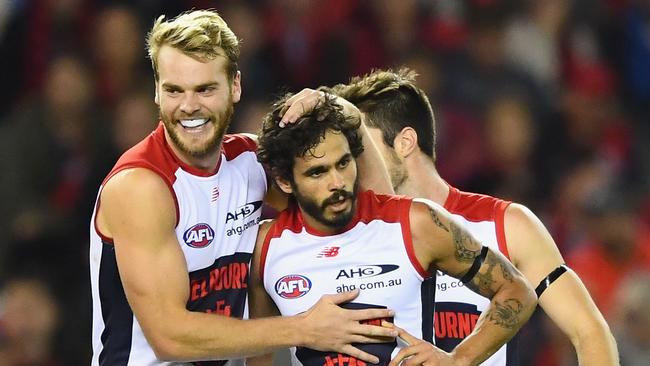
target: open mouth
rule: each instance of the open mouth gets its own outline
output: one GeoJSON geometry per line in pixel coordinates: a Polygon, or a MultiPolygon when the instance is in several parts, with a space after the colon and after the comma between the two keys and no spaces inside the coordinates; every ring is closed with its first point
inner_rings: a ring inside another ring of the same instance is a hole
{"type": "Polygon", "coordinates": [[[339,200],[335,202],[333,202],[327,205],[332,209],[332,210],[336,212],[344,210],[347,206],[348,198],[346,198],[342,196],[340,196],[339,200]]]}
{"type": "Polygon", "coordinates": [[[179,122],[184,128],[188,129],[200,127],[206,124],[209,120],[208,118],[200,118],[196,119],[189,119],[179,120],[179,122]]]}

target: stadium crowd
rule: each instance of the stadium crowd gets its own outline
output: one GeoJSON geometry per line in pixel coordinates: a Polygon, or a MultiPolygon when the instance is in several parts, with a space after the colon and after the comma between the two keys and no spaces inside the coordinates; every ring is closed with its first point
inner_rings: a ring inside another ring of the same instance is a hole
{"type": "MultiPolygon", "coordinates": [[[[419,73],[418,84],[430,96],[438,124],[438,167],[442,176],[461,189],[499,196],[525,204],[540,216],[551,232],[568,265],[579,274],[616,335],[623,365],[648,365],[650,361],[650,314],[645,308],[650,295],[650,2],[639,0],[335,0],[175,1],[45,0],[0,1],[0,84],[8,87],[0,91],[0,360],[0,365],[86,365],[90,357],[91,302],[88,269],[88,235],[90,216],[100,182],[119,155],[149,133],[157,124],[151,65],[144,52],[144,35],[158,13],[172,17],[187,9],[216,8],[242,41],[241,69],[243,94],[229,132],[256,132],[271,100],[285,91],[340,83],[378,68],[408,66],[419,73]]],[[[523,365],[576,365],[575,353],[566,337],[539,310],[522,331],[523,365]]]]}

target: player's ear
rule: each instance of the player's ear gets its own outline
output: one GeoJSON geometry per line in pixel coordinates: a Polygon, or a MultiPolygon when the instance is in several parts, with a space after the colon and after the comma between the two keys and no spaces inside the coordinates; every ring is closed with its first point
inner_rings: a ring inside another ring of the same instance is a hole
{"type": "Polygon", "coordinates": [[[417,132],[413,128],[409,127],[405,127],[399,132],[395,138],[394,143],[394,148],[399,157],[404,158],[415,152],[418,147],[417,138],[417,132]]]}
{"type": "Polygon", "coordinates": [[[154,86],[155,94],[154,100],[156,105],[160,105],[160,101],[158,87],[159,86],[158,81],[156,81],[154,86]]]}
{"type": "Polygon", "coordinates": [[[233,102],[233,103],[237,103],[240,101],[241,93],[241,72],[239,71],[238,70],[233,78],[233,81],[231,87],[231,95],[233,102]]]}
{"type": "Polygon", "coordinates": [[[281,177],[277,176],[275,179],[275,181],[278,186],[284,193],[288,194],[292,194],[293,192],[292,186],[289,181],[281,177]]]}

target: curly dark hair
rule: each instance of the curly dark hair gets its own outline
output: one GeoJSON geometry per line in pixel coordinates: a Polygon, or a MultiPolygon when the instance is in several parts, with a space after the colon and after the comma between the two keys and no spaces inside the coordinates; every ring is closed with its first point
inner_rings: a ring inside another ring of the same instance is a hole
{"type": "Polygon", "coordinates": [[[340,132],[345,136],[349,144],[352,156],[356,158],[363,152],[363,145],[359,130],[360,122],[359,118],[344,115],[342,108],[335,100],[334,96],[326,94],[325,99],[317,104],[312,111],[301,116],[296,123],[290,124],[284,127],[279,127],[279,122],[284,112],[286,100],[290,98],[292,94],[287,94],[273,104],[272,111],[265,116],[259,136],[257,155],[257,160],[269,169],[274,178],[279,177],[293,183],[293,168],[296,157],[302,157],[319,144],[324,138],[327,131],[340,132]]]}

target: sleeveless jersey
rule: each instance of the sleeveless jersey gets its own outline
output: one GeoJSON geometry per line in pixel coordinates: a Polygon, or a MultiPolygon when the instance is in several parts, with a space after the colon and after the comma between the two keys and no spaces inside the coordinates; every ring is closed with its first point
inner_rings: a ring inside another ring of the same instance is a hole
{"type": "MultiPolygon", "coordinates": [[[[141,167],[155,172],[167,183],[175,201],[177,222],[175,233],[187,263],[190,295],[186,307],[191,311],[214,313],[241,318],[247,315],[246,297],[249,277],[249,266],[260,220],[262,202],[267,186],[265,172],[256,159],[254,141],[243,135],[224,135],[220,160],[216,173],[207,173],[187,165],[176,157],[165,140],[164,128],[161,123],[148,137],[122,155],[102,185],[118,172],[128,168],[141,167]]],[[[93,327],[92,336],[93,352],[92,365],[170,365],[157,359],[126,299],[118,271],[112,239],[101,234],[95,224],[95,216],[102,197],[98,195],[91,226],[90,255],[91,282],[93,302],[93,327]]],[[[229,365],[244,364],[240,360],[196,363],[201,364],[229,365]]]]}
{"type": "MultiPolygon", "coordinates": [[[[450,351],[472,332],[480,314],[489,306],[490,300],[477,294],[469,289],[464,287],[461,281],[438,271],[436,278],[435,299],[434,328],[435,343],[440,348],[446,351],[450,351]]],[[[504,231],[504,213],[510,202],[484,195],[462,192],[451,186],[449,194],[444,206],[452,215],[455,220],[473,234],[482,244],[502,253],[508,257],[504,231]]],[[[516,351],[517,335],[482,364],[491,366],[518,365],[518,357],[516,351]]]]}
{"type": "MultiPolygon", "coordinates": [[[[357,309],[362,308],[390,308],[396,312],[393,322],[416,336],[430,340],[432,305],[431,286],[422,286],[422,282],[428,275],[418,262],[413,251],[409,220],[410,199],[404,197],[377,195],[370,191],[358,194],[357,211],[350,224],[340,234],[326,235],[308,226],[303,220],[300,210],[295,204],[280,214],[267,233],[262,250],[260,264],[260,273],[264,287],[283,315],[290,316],[307,310],[319,300],[322,295],[360,289],[360,295],[345,307],[357,309]]],[[[349,365],[364,366],[364,362],[343,354],[320,352],[305,348],[291,348],[292,364],[310,366],[345,366],[349,365]]],[[[373,345],[359,345],[360,348],[380,358],[380,365],[386,365],[402,346],[393,342],[373,345]]],[[[380,325],[380,319],[369,322],[380,325]]]]}

